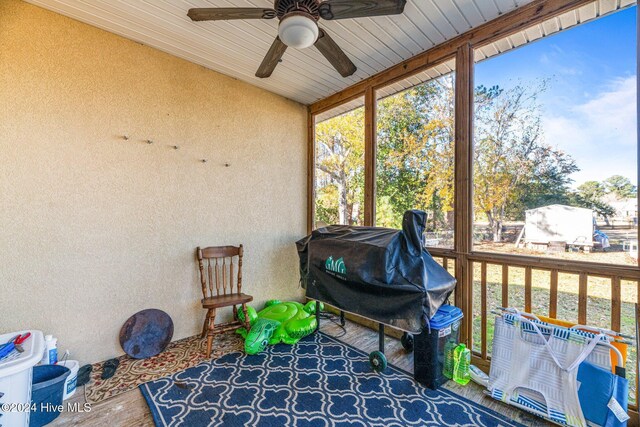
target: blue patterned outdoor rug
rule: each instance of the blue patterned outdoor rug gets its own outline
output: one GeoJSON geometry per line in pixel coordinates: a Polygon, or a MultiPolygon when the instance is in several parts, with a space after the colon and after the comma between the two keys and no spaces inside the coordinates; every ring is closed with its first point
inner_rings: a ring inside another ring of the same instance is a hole
{"type": "Polygon", "coordinates": [[[349,426],[367,427],[374,426],[394,427],[405,426],[521,426],[492,411],[442,388],[434,391],[421,386],[408,373],[390,365],[382,374],[372,372],[367,354],[320,332],[307,337],[294,346],[282,345],[271,346],[263,353],[251,357],[241,353],[231,353],[212,361],[208,361],[165,378],[155,380],[140,386],[157,426],[267,426],[271,427],[292,426],[308,427],[349,426]]]}

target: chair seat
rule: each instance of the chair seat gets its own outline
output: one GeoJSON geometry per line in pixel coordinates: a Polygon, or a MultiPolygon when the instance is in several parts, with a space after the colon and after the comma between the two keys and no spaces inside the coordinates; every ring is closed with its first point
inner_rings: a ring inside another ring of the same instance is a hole
{"type": "Polygon", "coordinates": [[[234,293],[230,294],[210,297],[202,299],[201,300],[203,308],[212,308],[225,307],[234,305],[243,304],[249,302],[253,300],[252,296],[241,293],[234,293]]]}

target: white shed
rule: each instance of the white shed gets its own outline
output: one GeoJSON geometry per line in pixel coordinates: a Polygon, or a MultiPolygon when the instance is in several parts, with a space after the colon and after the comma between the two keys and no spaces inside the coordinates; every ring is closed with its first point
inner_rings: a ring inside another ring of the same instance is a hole
{"type": "Polygon", "coordinates": [[[551,242],[565,242],[569,245],[577,245],[591,247],[593,244],[594,225],[593,220],[593,211],[590,209],[555,204],[532,209],[526,211],[526,218],[524,234],[524,242],[530,244],[548,244],[551,242]]]}

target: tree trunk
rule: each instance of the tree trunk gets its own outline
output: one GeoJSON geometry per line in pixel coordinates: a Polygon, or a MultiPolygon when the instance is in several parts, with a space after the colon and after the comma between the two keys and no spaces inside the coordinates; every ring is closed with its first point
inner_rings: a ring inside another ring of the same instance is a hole
{"type": "Polygon", "coordinates": [[[494,229],[494,219],[492,213],[492,212],[487,210],[486,212],[485,210],[485,215],[486,215],[489,222],[489,229],[491,230],[492,236],[493,237],[495,236],[494,229]]]}
{"type": "Polygon", "coordinates": [[[350,223],[349,212],[347,200],[347,193],[346,176],[343,174],[341,174],[341,179],[336,181],[338,192],[338,205],[339,223],[343,225],[349,225],[350,223]]]}
{"type": "Polygon", "coordinates": [[[351,208],[350,225],[363,225],[358,223],[358,221],[360,213],[360,203],[353,203],[352,207],[351,208]]]}
{"type": "Polygon", "coordinates": [[[493,211],[486,211],[485,213],[489,221],[489,226],[492,233],[492,240],[497,243],[501,242],[502,234],[502,221],[496,218],[493,211]]]}
{"type": "Polygon", "coordinates": [[[433,231],[436,232],[437,228],[437,218],[438,210],[437,197],[435,193],[435,191],[432,195],[432,204],[433,224],[433,231]]]}
{"type": "Polygon", "coordinates": [[[496,231],[494,235],[494,242],[498,243],[502,241],[502,234],[503,222],[505,215],[505,205],[503,205],[500,209],[499,218],[495,221],[496,223],[496,231]]]}

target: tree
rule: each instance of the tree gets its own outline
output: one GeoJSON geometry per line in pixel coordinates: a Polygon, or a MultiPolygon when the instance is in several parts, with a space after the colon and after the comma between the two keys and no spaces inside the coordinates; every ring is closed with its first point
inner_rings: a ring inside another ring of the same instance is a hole
{"type": "Polygon", "coordinates": [[[604,218],[607,225],[609,225],[609,218],[615,214],[615,209],[610,205],[602,201],[600,192],[604,190],[600,183],[593,181],[588,181],[578,187],[577,191],[570,194],[569,201],[570,199],[569,205],[591,209],[604,218]],[[599,191],[597,186],[591,183],[599,184],[601,190],[599,191]]]}
{"type": "Polygon", "coordinates": [[[583,207],[594,210],[599,215],[604,218],[607,225],[609,225],[609,218],[615,214],[615,209],[603,200],[604,195],[612,192],[618,194],[628,194],[632,188],[635,189],[628,179],[618,175],[609,178],[602,182],[594,181],[587,181],[577,187],[577,191],[571,197],[572,205],[583,207]]]}
{"type": "Polygon", "coordinates": [[[537,101],[538,95],[546,89],[544,83],[534,89],[519,85],[505,91],[497,86],[489,88],[481,86],[476,89],[474,156],[474,200],[476,209],[486,215],[494,242],[500,242],[502,238],[502,227],[506,218],[515,216],[520,217],[530,203],[537,203],[536,199],[567,193],[567,186],[571,181],[569,175],[578,170],[572,158],[564,152],[556,149],[543,142],[544,133],[541,124],[541,108],[537,101]]]}
{"type": "Polygon", "coordinates": [[[606,188],[602,183],[595,181],[587,181],[577,187],[578,194],[585,200],[598,200],[603,197],[606,193],[606,188]]]}
{"type": "MultiPolygon", "coordinates": [[[[400,228],[402,215],[408,209],[421,209],[430,213],[428,230],[452,229],[454,201],[454,80],[452,75],[445,75],[378,101],[377,111],[376,206],[376,225],[400,228]]],[[[474,208],[488,219],[494,241],[500,241],[503,221],[522,217],[525,209],[550,203],[565,203],[571,198],[567,187],[571,181],[569,175],[579,169],[569,155],[545,143],[541,123],[541,110],[536,98],[544,88],[544,83],[535,89],[519,85],[510,89],[478,87],[476,93],[474,156],[474,208]]],[[[364,110],[360,108],[316,125],[317,154],[316,218],[329,223],[362,224],[364,168],[364,110]]]]}
{"type": "Polygon", "coordinates": [[[377,132],[377,193],[376,216],[378,225],[400,228],[403,212],[408,209],[420,209],[431,213],[428,229],[436,230],[452,226],[448,213],[453,212],[454,190],[454,104],[453,75],[446,75],[411,88],[378,101],[377,132]]]}
{"type": "Polygon", "coordinates": [[[364,108],[360,108],[316,124],[316,140],[317,148],[316,167],[318,171],[316,185],[316,218],[320,221],[350,225],[363,225],[362,216],[364,172],[364,108]]]}
{"type": "Polygon", "coordinates": [[[636,186],[632,184],[629,179],[620,175],[615,175],[606,179],[603,183],[607,193],[612,193],[616,195],[619,199],[623,199],[636,197],[637,191],[636,186]]]}

